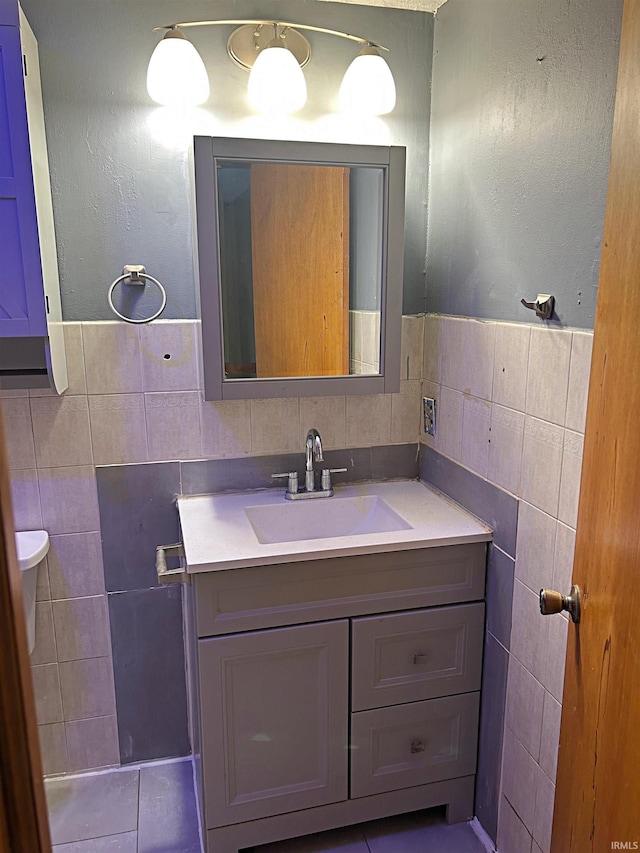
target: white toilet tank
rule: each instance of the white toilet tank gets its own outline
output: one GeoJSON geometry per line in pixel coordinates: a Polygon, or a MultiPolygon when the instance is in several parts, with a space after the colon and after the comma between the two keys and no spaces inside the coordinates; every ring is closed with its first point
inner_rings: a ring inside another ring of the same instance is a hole
{"type": "Polygon", "coordinates": [[[19,566],[22,573],[22,581],[24,605],[29,647],[29,653],[32,653],[35,646],[35,609],[38,566],[49,550],[49,537],[47,531],[41,530],[16,532],[16,547],[19,566]]]}

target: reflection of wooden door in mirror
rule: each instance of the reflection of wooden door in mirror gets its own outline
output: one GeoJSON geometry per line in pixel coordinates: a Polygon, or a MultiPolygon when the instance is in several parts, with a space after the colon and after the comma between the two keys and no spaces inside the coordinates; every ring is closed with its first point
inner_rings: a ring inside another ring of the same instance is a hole
{"type": "Polygon", "coordinates": [[[342,167],[264,163],[251,163],[251,215],[256,367],[258,378],[343,375],[349,375],[349,168],[342,167]]]}

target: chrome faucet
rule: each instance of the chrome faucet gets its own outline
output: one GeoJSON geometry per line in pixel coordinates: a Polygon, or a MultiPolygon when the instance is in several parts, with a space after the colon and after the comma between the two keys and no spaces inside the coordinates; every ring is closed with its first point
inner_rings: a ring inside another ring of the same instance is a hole
{"type": "Polygon", "coordinates": [[[346,472],[346,468],[331,469],[323,468],[321,474],[321,487],[316,490],[315,475],[313,463],[324,461],[321,437],[316,428],[310,428],[307,434],[305,442],[305,489],[299,489],[298,482],[298,473],[294,471],[278,474],[271,474],[272,478],[288,478],[288,484],[285,496],[288,500],[297,500],[318,497],[330,497],[334,494],[331,480],[331,473],[346,472]]]}
{"type": "Polygon", "coordinates": [[[324,460],[321,438],[319,432],[314,428],[310,428],[307,434],[305,445],[306,460],[305,483],[306,492],[311,492],[315,491],[315,474],[313,466],[313,461],[320,462],[324,460]]]}

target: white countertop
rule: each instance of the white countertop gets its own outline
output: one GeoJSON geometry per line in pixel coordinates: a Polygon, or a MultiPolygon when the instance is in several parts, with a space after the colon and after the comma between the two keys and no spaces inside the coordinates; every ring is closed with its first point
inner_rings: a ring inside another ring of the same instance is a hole
{"type": "Polygon", "coordinates": [[[402,481],[341,486],[335,487],[335,498],[322,498],[303,502],[310,506],[344,497],[367,495],[379,496],[409,524],[412,528],[381,533],[370,533],[264,544],[260,543],[245,512],[245,507],[283,505],[292,507],[301,503],[285,501],[284,490],[276,489],[220,495],[179,497],[178,504],[188,572],[193,573],[351,555],[490,541],[493,537],[490,528],[433,489],[418,481],[402,481]]]}

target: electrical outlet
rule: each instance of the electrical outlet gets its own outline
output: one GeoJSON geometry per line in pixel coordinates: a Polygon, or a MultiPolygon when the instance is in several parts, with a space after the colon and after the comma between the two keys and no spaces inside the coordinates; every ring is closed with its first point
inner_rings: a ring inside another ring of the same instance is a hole
{"type": "Polygon", "coordinates": [[[436,402],[434,398],[423,397],[423,407],[424,429],[424,433],[435,437],[436,431],[436,402]]]}

